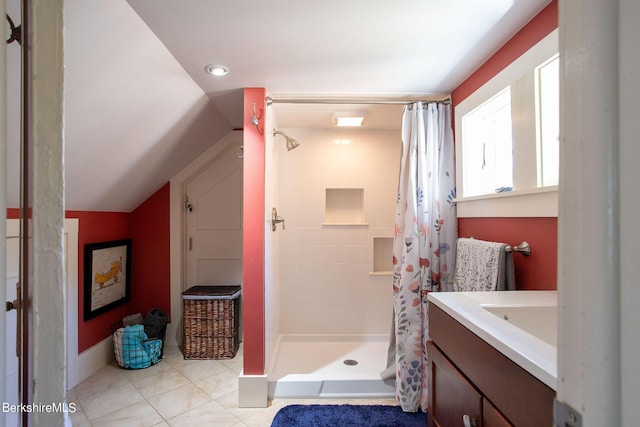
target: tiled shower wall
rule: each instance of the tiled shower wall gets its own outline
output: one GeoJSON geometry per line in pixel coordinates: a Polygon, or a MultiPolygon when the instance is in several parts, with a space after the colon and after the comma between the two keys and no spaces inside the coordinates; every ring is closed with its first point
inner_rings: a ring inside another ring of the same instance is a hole
{"type": "MultiPolygon", "coordinates": [[[[264,285],[265,295],[264,299],[265,309],[265,367],[270,367],[275,353],[279,332],[279,314],[280,310],[278,294],[279,290],[279,248],[280,234],[272,232],[269,220],[272,207],[279,206],[279,159],[280,147],[274,143],[272,134],[267,133],[265,147],[265,248],[264,285]]],[[[273,114],[267,114],[265,129],[278,128],[277,123],[273,114]]]]}
{"type": "MultiPolygon", "coordinates": [[[[279,149],[279,199],[278,214],[285,219],[285,230],[278,229],[280,274],[279,287],[279,330],[283,334],[389,334],[392,309],[392,286],[390,274],[373,274],[373,238],[393,237],[395,205],[401,146],[399,130],[370,131],[362,129],[340,130],[290,128],[283,131],[300,142],[300,147],[287,153],[283,141],[276,139],[275,144],[283,143],[279,149]],[[325,205],[326,189],[363,189],[364,225],[325,225],[325,205]]],[[[390,248],[388,253],[380,258],[388,260],[388,270],[392,269],[390,248]]]]}

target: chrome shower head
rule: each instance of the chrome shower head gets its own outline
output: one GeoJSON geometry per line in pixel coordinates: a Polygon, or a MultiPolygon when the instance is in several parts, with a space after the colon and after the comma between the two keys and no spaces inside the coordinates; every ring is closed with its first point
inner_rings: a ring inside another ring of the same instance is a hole
{"type": "Polygon", "coordinates": [[[277,135],[282,135],[286,140],[286,147],[288,151],[290,151],[299,146],[299,142],[281,131],[279,131],[274,128],[273,130],[273,134],[274,138],[277,135]]]}

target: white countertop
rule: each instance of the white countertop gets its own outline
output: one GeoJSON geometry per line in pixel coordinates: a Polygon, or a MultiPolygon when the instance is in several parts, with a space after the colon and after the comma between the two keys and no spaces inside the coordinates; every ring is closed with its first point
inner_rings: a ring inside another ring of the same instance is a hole
{"type": "MultiPolygon", "coordinates": [[[[437,306],[514,362],[554,390],[557,386],[557,348],[544,340],[505,320],[485,308],[491,308],[493,312],[495,308],[506,307],[512,310],[518,307],[533,308],[538,308],[550,310],[557,306],[557,291],[505,291],[503,292],[433,292],[428,295],[429,302],[437,306]]],[[[547,327],[557,327],[557,321],[552,321],[547,327]]],[[[535,322],[544,320],[532,316],[531,321],[535,322]]],[[[550,331],[554,336],[556,331],[550,331]]]]}

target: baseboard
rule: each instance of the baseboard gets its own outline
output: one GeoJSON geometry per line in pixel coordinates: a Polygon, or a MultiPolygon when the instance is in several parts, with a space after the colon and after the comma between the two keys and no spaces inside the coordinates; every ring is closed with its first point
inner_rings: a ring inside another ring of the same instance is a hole
{"type": "Polygon", "coordinates": [[[239,408],[266,408],[268,404],[268,379],[266,374],[262,375],[246,375],[242,372],[239,377],[239,408]]]}
{"type": "MultiPolygon", "coordinates": [[[[112,336],[110,336],[88,349],[78,355],[77,384],[83,381],[114,360],[115,358],[113,348],[112,336]]],[[[69,388],[73,388],[76,384],[73,385],[69,384],[69,388]]]]}

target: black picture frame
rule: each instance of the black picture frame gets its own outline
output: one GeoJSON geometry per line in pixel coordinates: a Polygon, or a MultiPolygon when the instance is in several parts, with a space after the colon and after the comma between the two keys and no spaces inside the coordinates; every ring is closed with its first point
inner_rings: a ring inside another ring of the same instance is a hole
{"type": "Polygon", "coordinates": [[[131,239],[117,240],[85,244],[84,249],[84,320],[90,320],[112,309],[128,302],[130,298],[131,274],[131,259],[132,243],[131,239]]]}

